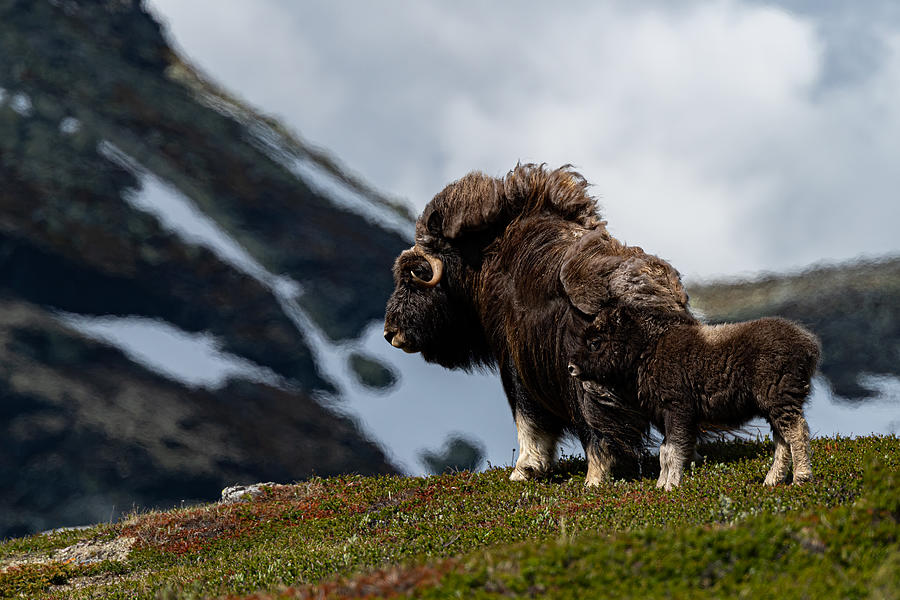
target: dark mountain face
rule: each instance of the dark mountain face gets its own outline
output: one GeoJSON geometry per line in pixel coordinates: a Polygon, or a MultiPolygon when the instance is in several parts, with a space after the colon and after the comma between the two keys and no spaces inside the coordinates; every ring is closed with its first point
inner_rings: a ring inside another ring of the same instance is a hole
{"type": "Polygon", "coordinates": [[[91,268],[108,274],[130,269],[142,273],[141,253],[156,257],[158,253],[142,247],[153,228],[120,201],[124,190],[137,184],[132,175],[101,153],[100,142],[112,144],[181,191],[270,271],[290,276],[317,291],[303,300],[320,326],[333,338],[353,337],[364,324],[383,315],[383,305],[370,299],[387,297],[392,285],[389,277],[372,277],[373,266],[389,268],[394,257],[407,243],[396,234],[374,226],[358,214],[338,208],[332,199],[319,193],[283,164],[290,148],[272,148],[264,120],[247,124],[200,101],[196,90],[166,75],[185,67],[166,45],[156,24],[137,2],[81,2],[60,3],[0,2],[0,53],[7,58],[0,67],[0,84],[8,97],[0,114],[0,160],[4,180],[18,182],[10,195],[31,198],[31,202],[4,197],[2,229],[23,234],[33,243],[70,249],[66,254],[89,263],[91,268]]]}
{"type": "MultiPolygon", "coordinates": [[[[309,338],[287,310],[268,279],[289,278],[303,288],[297,302],[312,324],[332,340],[355,338],[368,323],[381,317],[392,286],[390,266],[407,241],[290,168],[297,160],[350,190],[357,200],[413,228],[404,212],[339,172],[332,163],[204,82],[171,50],[158,25],[138,1],[0,1],[0,254],[0,481],[7,493],[0,500],[0,536],[101,520],[133,506],[164,506],[191,499],[212,499],[225,484],[265,480],[288,481],[346,471],[381,473],[393,471],[380,449],[364,438],[355,426],[312,399],[317,392],[335,393],[335,385],[322,374],[309,338]],[[237,381],[213,391],[193,389],[151,373],[108,346],[88,340],[53,317],[54,310],[87,315],[137,316],[157,319],[188,332],[207,332],[221,341],[223,350],[270,369],[286,381],[285,389],[237,381]],[[250,255],[265,276],[252,273],[168,227],[133,202],[150,175],[168,185],[250,255]]],[[[391,378],[371,364],[367,367],[390,385],[391,378]]]]}

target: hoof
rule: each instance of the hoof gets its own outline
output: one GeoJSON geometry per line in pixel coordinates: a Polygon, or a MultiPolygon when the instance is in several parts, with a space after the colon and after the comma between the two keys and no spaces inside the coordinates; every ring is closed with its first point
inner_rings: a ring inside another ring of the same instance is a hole
{"type": "Polygon", "coordinates": [[[511,474],[509,478],[512,481],[525,481],[529,479],[526,475],[519,470],[518,469],[514,469],[511,474]]]}
{"type": "Polygon", "coordinates": [[[801,484],[808,481],[812,480],[812,473],[808,472],[802,472],[800,473],[795,473],[792,480],[793,484],[801,484]]]}
{"type": "Polygon", "coordinates": [[[603,485],[607,483],[610,479],[609,474],[604,476],[591,476],[586,478],[585,483],[585,487],[598,487],[603,485]]]}
{"type": "Polygon", "coordinates": [[[537,479],[541,477],[543,471],[540,471],[534,467],[530,466],[523,466],[525,467],[516,466],[511,474],[509,478],[512,481],[524,481],[537,479]]]}
{"type": "Polygon", "coordinates": [[[776,473],[769,472],[764,481],[764,485],[767,486],[772,487],[786,481],[786,477],[784,475],[780,475],[776,473]]]}

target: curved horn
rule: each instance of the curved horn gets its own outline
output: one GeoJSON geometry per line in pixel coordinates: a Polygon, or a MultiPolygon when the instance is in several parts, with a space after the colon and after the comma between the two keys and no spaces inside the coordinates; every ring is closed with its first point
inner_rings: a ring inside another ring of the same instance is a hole
{"type": "Polygon", "coordinates": [[[443,270],[443,262],[439,259],[428,254],[423,250],[417,247],[414,247],[416,253],[423,257],[429,264],[433,273],[430,281],[426,281],[418,277],[414,272],[410,271],[413,281],[424,287],[434,287],[441,281],[443,270]]]}

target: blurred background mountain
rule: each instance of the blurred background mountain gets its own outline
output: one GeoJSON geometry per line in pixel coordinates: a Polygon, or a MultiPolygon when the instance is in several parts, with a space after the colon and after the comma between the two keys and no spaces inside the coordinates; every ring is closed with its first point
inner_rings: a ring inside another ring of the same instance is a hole
{"type": "MultiPolygon", "coordinates": [[[[411,243],[413,217],[406,203],[380,193],[344,170],[340,163],[214,85],[173,49],[158,23],[140,2],[128,0],[0,1],[0,490],[0,537],[113,519],[127,510],[214,499],[221,488],[237,483],[299,480],[315,474],[417,472],[417,463],[434,472],[506,461],[516,441],[496,377],[487,374],[466,379],[391,351],[380,338],[384,305],[392,287],[390,268],[395,256],[411,243]],[[487,449],[479,440],[503,439],[487,449]]],[[[878,394],[865,377],[900,375],[900,259],[889,259],[746,281],[690,285],[693,305],[714,322],[778,313],[806,324],[824,340],[822,372],[837,395],[855,403],[878,394]]]]}
{"type": "MultiPolygon", "coordinates": [[[[167,505],[212,497],[225,485],[263,480],[289,480],[343,472],[388,473],[397,469],[354,423],[325,406],[322,395],[336,392],[335,383],[324,376],[313,346],[321,338],[337,341],[357,336],[366,324],[383,316],[384,302],[392,287],[389,266],[408,241],[384,224],[392,220],[410,225],[409,214],[342,175],[332,163],[205,85],[170,49],[157,24],[137,2],[0,2],[0,4],[0,303],[0,536],[31,532],[62,524],[104,521],[135,506],[167,505]],[[245,359],[266,373],[266,382],[227,381],[214,391],[191,387],[148,370],[110,346],[87,338],[72,322],[73,316],[128,316],[163,321],[185,332],[205,332],[220,342],[222,351],[245,359]],[[152,212],[168,201],[169,208],[188,205],[210,222],[220,241],[206,239],[152,212]]],[[[376,386],[391,383],[384,367],[356,353],[351,364],[376,386]]]]}

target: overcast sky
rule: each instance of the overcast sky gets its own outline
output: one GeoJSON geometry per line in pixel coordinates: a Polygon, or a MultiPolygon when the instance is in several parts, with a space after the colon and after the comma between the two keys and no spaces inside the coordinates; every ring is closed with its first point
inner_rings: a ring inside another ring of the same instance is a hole
{"type": "Polygon", "coordinates": [[[262,111],[278,117],[308,141],[331,152],[351,170],[385,192],[407,199],[417,213],[442,186],[473,169],[501,176],[519,161],[572,163],[588,178],[616,237],[670,260],[689,279],[798,268],[817,262],[900,253],[900,14],[894,2],[681,2],[677,3],[472,1],[194,0],[149,0],[149,4],[167,24],[177,46],[208,75],[262,111]]]}

